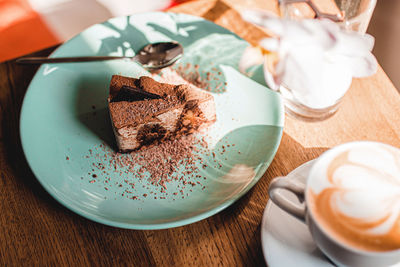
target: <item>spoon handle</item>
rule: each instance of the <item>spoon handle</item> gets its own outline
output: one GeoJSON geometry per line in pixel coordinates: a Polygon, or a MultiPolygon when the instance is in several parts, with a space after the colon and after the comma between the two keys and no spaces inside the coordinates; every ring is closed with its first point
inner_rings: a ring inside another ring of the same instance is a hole
{"type": "Polygon", "coordinates": [[[63,63],[82,62],[99,61],[110,60],[125,59],[132,60],[136,60],[136,56],[132,57],[118,56],[88,56],[84,57],[61,57],[55,58],[41,57],[24,57],[16,59],[16,63],[21,64],[33,64],[52,63],[63,63]]]}

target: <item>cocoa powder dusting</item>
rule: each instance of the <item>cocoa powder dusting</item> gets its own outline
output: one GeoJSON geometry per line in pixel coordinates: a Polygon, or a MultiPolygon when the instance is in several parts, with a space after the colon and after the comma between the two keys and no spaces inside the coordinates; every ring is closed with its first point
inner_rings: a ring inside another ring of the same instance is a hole
{"type": "Polygon", "coordinates": [[[195,146],[199,141],[195,139],[193,135],[188,136],[183,136],[179,139],[167,140],[157,145],[135,152],[131,152],[128,157],[123,157],[123,164],[126,166],[134,167],[133,163],[140,165],[138,173],[149,173],[150,176],[149,181],[153,184],[161,185],[162,187],[166,188],[166,183],[171,181],[169,177],[173,176],[173,174],[177,172],[181,165],[184,165],[186,170],[194,172],[198,171],[198,167],[194,163],[199,157],[192,152],[195,146]]]}
{"type": "MultiPolygon", "coordinates": [[[[103,143],[89,151],[89,155],[97,162],[91,163],[95,168],[102,171],[103,181],[97,180],[105,185],[105,190],[109,190],[114,184],[116,189],[121,195],[133,200],[142,199],[135,192],[135,183],[139,182],[142,187],[150,190],[146,193],[141,195],[146,198],[148,194],[157,195],[157,192],[153,192],[154,188],[158,188],[159,199],[165,199],[168,194],[166,190],[168,185],[171,181],[178,181],[178,189],[183,193],[187,185],[191,187],[198,185],[204,190],[205,186],[200,182],[207,179],[201,175],[200,170],[206,167],[204,164],[200,164],[203,160],[201,155],[208,151],[208,145],[204,138],[193,134],[191,135],[184,135],[174,139],[168,139],[158,144],[128,153],[120,153],[115,151],[103,143]],[[110,176],[119,178],[112,182],[110,176]],[[147,185],[153,185],[153,187],[145,186],[147,185]]],[[[93,174],[90,178],[95,178],[99,179],[99,175],[93,174]]],[[[96,180],[90,180],[93,184],[96,180]]]]}

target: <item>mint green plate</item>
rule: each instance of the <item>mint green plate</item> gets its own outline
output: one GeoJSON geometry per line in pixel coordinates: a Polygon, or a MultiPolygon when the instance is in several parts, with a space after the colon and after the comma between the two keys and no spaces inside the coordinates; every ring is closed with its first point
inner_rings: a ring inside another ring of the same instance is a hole
{"type": "Polygon", "coordinates": [[[284,118],[282,101],[279,95],[256,82],[244,76],[237,71],[239,60],[248,43],[229,31],[201,18],[187,15],[159,12],[115,18],[101,24],[94,25],[61,46],[53,53],[51,57],[102,55],[132,55],[147,43],[174,40],[178,41],[184,46],[185,56],[172,67],[186,71],[197,66],[202,77],[209,72],[219,79],[212,79],[209,85],[214,95],[217,112],[217,121],[208,132],[210,151],[201,156],[209,166],[201,169],[200,185],[184,189],[179,181],[169,182],[164,193],[159,186],[150,185],[146,179],[134,181],[136,186],[126,193],[128,185],[123,180],[135,179],[127,174],[124,178],[113,172],[113,167],[105,164],[105,169],[109,175],[98,172],[95,180],[92,176],[93,164],[97,164],[104,156],[104,149],[98,149],[104,143],[107,150],[114,142],[107,108],[108,85],[113,74],[137,77],[149,73],[136,63],[124,61],[111,61],[86,63],[46,64],[40,67],[29,87],[23,103],[20,123],[22,146],[28,162],[39,182],[58,201],[71,210],[91,220],[111,226],[134,229],[158,229],[175,227],[195,222],[215,214],[230,205],[246,193],[262,176],[275,155],[281,139],[284,118]],[[222,145],[227,149],[221,156],[222,145]],[[213,151],[217,156],[215,161],[211,155],[213,151]]]}

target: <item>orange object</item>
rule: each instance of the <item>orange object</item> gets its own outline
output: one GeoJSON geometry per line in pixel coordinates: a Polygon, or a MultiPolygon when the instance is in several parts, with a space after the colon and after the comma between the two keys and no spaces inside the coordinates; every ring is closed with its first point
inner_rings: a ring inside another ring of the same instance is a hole
{"type": "Polygon", "coordinates": [[[190,0],[171,0],[171,2],[167,8],[164,9],[168,9],[180,4],[183,4],[181,3],[192,1],[190,0]]]}
{"type": "Polygon", "coordinates": [[[60,41],[50,30],[40,16],[40,15],[33,10],[25,0],[0,0],[0,62],[14,58],[60,43],[60,41]]]}

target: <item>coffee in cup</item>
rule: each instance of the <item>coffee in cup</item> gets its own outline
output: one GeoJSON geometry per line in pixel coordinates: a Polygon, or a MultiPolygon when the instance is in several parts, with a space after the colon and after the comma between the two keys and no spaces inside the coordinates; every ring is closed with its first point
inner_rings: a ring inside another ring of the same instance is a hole
{"type": "Polygon", "coordinates": [[[315,219],[324,231],[338,241],[354,248],[367,251],[388,251],[400,249],[400,150],[390,146],[378,143],[366,142],[338,148],[325,154],[310,172],[306,195],[308,202],[308,208],[315,219]]]}
{"type": "Polygon", "coordinates": [[[309,227],[311,234],[317,245],[334,263],[340,266],[386,266],[400,262],[400,149],[382,143],[364,141],[343,144],[329,150],[321,155],[314,163],[308,175],[306,186],[285,177],[274,179],[269,188],[269,194],[272,201],[285,211],[306,223],[309,227]],[[292,202],[280,194],[282,189],[288,190],[298,196],[300,200],[304,200],[302,206],[292,202]]]}

